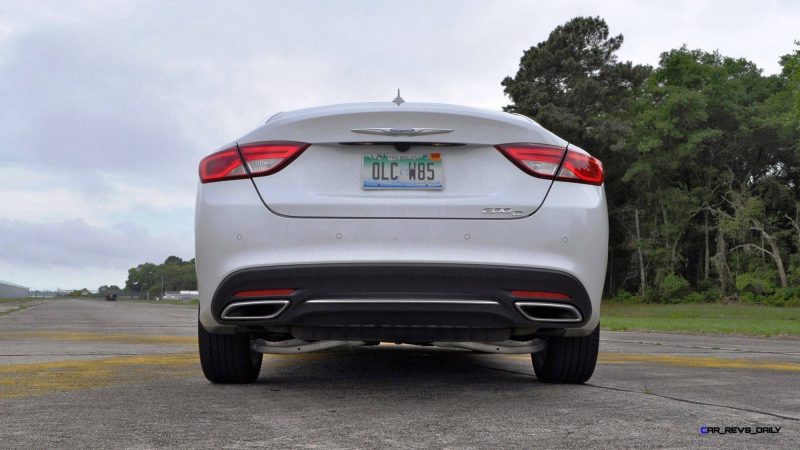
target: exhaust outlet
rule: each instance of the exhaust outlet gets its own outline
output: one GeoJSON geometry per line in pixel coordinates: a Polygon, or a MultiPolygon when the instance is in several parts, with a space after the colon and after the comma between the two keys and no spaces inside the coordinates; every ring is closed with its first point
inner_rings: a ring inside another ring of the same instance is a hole
{"type": "Polygon", "coordinates": [[[564,323],[577,323],[583,320],[582,315],[578,309],[571,305],[559,303],[533,302],[517,302],[515,305],[519,312],[529,320],[541,322],[564,323]]]}
{"type": "Polygon", "coordinates": [[[274,318],[281,314],[289,305],[289,300],[255,300],[251,301],[244,301],[232,303],[225,307],[221,314],[221,318],[227,320],[265,320],[274,318]]]}

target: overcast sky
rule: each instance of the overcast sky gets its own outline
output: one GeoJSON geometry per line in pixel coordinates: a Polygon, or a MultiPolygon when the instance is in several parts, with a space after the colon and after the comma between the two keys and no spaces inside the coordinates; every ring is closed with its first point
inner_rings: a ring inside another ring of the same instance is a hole
{"type": "Polygon", "coordinates": [[[204,2],[198,1],[62,2],[0,1],[0,278],[35,288],[96,288],[102,284],[124,284],[128,268],[145,261],[162,262],[169,254],[193,258],[193,209],[198,159],[250,130],[275,112],[332,103],[391,100],[399,86],[406,100],[456,103],[498,109],[507,103],[499,81],[515,73],[522,51],[545,39],[554,27],[578,15],[601,15],[614,33],[626,37],[619,56],[637,63],[657,64],[659,53],[683,44],[752,60],[767,73],[779,72],[778,57],[792,51],[794,39],[800,39],[800,1],[588,1],[582,2],[538,1],[302,1],[204,2]]]}

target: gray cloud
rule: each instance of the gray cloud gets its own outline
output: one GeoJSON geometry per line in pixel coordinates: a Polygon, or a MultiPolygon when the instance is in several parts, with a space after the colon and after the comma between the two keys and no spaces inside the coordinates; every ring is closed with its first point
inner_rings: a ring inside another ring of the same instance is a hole
{"type": "Polygon", "coordinates": [[[173,254],[190,259],[194,249],[182,238],[176,235],[164,234],[156,235],[139,225],[127,223],[120,223],[110,227],[100,227],[91,225],[79,219],[50,223],[31,223],[9,220],[0,220],[0,254],[3,260],[18,266],[40,269],[56,267],[75,268],[103,268],[124,271],[133,265],[146,261],[161,262],[168,256],[173,254]]]}
{"type": "Polygon", "coordinates": [[[73,29],[30,32],[16,40],[0,71],[0,95],[4,100],[0,112],[0,120],[6,125],[0,129],[0,141],[4,148],[3,157],[6,162],[65,172],[65,175],[104,173],[140,173],[144,177],[159,177],[175,172],[175,167],[192,155],[193,142],[185,136],[175,108],[168,96],[172,80],[163,73],[105,42],[97,42],[90,36],[73,29]]]}

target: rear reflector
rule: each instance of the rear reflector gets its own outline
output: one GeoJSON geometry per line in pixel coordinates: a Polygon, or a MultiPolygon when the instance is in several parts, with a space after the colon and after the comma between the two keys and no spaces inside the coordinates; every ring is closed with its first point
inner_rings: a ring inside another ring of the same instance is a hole
{"type": "Polygon", "coordinates": [[[518,298],[531,298],[542,299],[565,300],[569,300],[572,298],[570,296],[562,293],[554,292],[534,291],[514,290],[509,292],[511,295],[518,298]]]}
{"type": "Polygon", "coordinates": [[[306,143],[279,141],[277,142],[265,142],[245,144],[238,147],[234,147],[220,151],[208,156],[201,161],[199,169],[201,182],[205,183],[226,180],[246,178],[250,176],[259,176],[272,174],[282,169],[303,152],[310,145],[306,143]]]}
{"type": "Polygon", "coordinates": [[[241,291],[234,294],[234,297],[239,298],[254,298],[282,296],[289,296],[293,294],[294,290],[292,289],[273,289],[269,290],[257,290],[241,291]]]}
{"type": "Polygon", "coordinates": [[[536,177],[596,185],[602,185],[604,178],[602,163],[597,159],[589,155],[569,150],[565,152],[564,148],[537,144],[505,144],[495,147],[510,160],[524,171],[536,177]]]}

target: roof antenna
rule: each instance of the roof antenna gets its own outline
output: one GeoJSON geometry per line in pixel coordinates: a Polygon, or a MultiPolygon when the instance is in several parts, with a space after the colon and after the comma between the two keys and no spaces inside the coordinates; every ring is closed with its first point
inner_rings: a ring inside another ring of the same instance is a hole
{"type": "Polygon", "coordinates": [[[406,101],[400,96],[400,90],[398,87],[397,92],[397,96],[391,101],[394,103],[398,106],[399,106],[406,101]]]}

